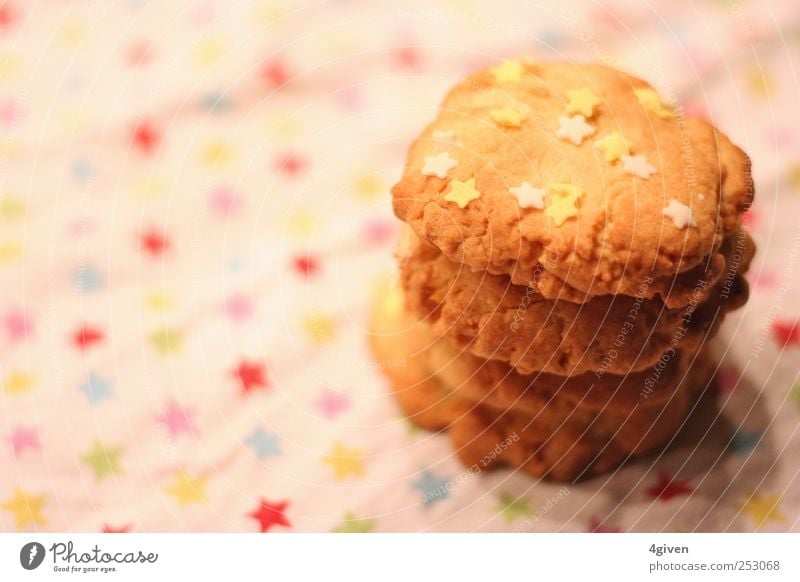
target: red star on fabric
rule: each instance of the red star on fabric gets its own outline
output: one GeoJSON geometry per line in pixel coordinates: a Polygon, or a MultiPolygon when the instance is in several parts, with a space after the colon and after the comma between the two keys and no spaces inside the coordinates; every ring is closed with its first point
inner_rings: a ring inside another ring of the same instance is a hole
{"type": "Polygon", "coordinates": [[[151,229],[141,235],[140,240],[141,248],[153,257],[157,257],[167,251],[170,247],[170,243],[163,233],[155,229],[151,229]]]}
{"type": "Polygon", "coordinates": [[[266,389],[269,385],[265,375],[265,365],[262,363],[251,363],[246,360],[242,360],[235,369],[231,371],[231,375],[238,380],[244,393],[246,394],[258,388],[266,389]]]}
{"type": "Polygon", "coordinates": [[[787,347],[800,344],[800,328],[797,321],[791,322],[775,321],[772,327],[772,331],[776,341],[781,347],[787,347]]]}
{"type": "Polygon", "coordinates": [[[308,162],[301,156],[295,154],[291,154],[280,157],[277,161],[276,166],[277,170],[290,176],[295,177],[305,170],[308,164],[308,162]]]}
{"type": "Polygon", "coordinates": [[[300,274],[307,277],[315,275],[319,270],[319,263],[315,257],[309,255],[294,257],[292,264],[295,270],[300,274]]]}
{"type": "Polygon", "coordinates": [[[665,471],[660,471],[657,483],[646,489],[646,493],[655,499],[659,499],[663,501],[668,501],[674,497],[683,495],[687,495],[693,492],[693,488],[684,480],[671,479],[665,471]]]}
{"type": "Polygon", "coordinates": [[[87,325],[83,325],[72,335],[72,340],[76,347],[80,349],[85,350],[100,342],[104,339],[104,335],[102,331],[87,325]]]}
{"type": "Polygon", "coordinates": [[[101,532],[104,533],[129,533],[131,529],[131,524],[127,524],[120,526],[114,526],[104,523],[101,532]]]}
{"type": "Polygon", "coordinates": [[[619,533],[622,531],[620,527],[603,525],[602,521],[596,517],[593,516],[590,520],[588,532],[591,533],[619,533]]]}
{"type": "Polygon", "coordinates": [[[146,64],[152,60],[152,47],[145,41],[138,41],[129,46],[126,52],[126,61],[132,66],[138,66],[146,64]]]}
{"type": "Polygon", "coordinates": [[[408,69],[414,70],[418,70],[422,62],[422,57],[420,51],[415,47],[399,47],[394,50],[394,59],[398,66],[408,69]]]}
{"type": "Polygon", "coordinates": [[[285,85],[289,81],[290,76],[286,67],[282,61],[274,60],[264,64],[261,72],[261,76],[268,85],[274,88],[279,88],[285,85]]]}
{"type": "Polygon", "coordinates": [[[285,513],[286,508],[289,502],[285,500],[273,503],[261,498],[259,502],[259,506],[253,511],[246,515],[255,519],[259,522],[260,530],[262,533],[266,532],[274,526],[278,525],[288,527],[292,527],[285,513]]]}
{"type": "Polygon", "coordinates": [[[161,136],[148,121],[142,121],[134,129],[131,140],[133,145],[145,153],[151,153],[161,140],[161,136]]]}
{"type": "Polygon", "coordinates": [[[4,2],[0,7],[0,30],[9,30],[16,19],[16,12],[8,2],[4,2]]]}

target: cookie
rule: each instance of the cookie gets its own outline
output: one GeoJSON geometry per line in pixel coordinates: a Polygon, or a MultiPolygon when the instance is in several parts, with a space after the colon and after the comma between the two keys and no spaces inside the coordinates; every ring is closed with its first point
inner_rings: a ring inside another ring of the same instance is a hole
{"type": "Polygon", "coordinates": [[[474,74],[454,87],[444,100],[437,117],[411,145],[404,174],[392,191],[394,212],[423,239],[438,247],[448,259],[480,271],[508,275],[514,284],[532,286],[541,297],[583,303],[596,295],[619,294],[659,298],[671,308],[687,305],[692,300],[689,292],[698,275],[723,268],[718,250],[724,238],[734,233],[753,196],[749,157],[707,122],[675,112],[644,81],[601,65],[511,62],[474,74]],[[689,285],[683,284],[682,274],[688,275],[689,285]]]}
{"type": "MultiPolygon", "coordinates": [[[[675,380],[675,388],[666,399],[641,398],[632,408],[577,406],[562,394],[555,394],[534,413],[523,411],[520,407],[466,398],[453,374],[441,373],[447,366],[460,366],[459,362],[442,367],[430,350],[419,348],[421,326],[403,311],[401,295],[396,291],[385,295],[378,303],[371,318],[371,347],[378,362],[403,362],[403,365],[381,366],[388,378],[398,403],[412,420],[429,429],[446,430],[460,459],[468,466],[486,469],[505,464],[517,467],[533,475],[560,480],[571,480],[607,471],[632,456],[646,454],[661,446],[680,426],[697,392],[705,386],[710,369],[705,359],[688,360],[678,355],[682,372],[675,380]]],[[[490,384],[480,379],[478,384],[491,394],[490,384]]]]}
{"type": "Polygon", "coordinates": [[[417,318],[428,322],[436,334],[448,337],[480,357],[510,362],[522,374],[541,372],[566,376],[592,373],[596,375],[623,374],[646,369],[656,364],[666,349],[676,347],[687,350],[696,349],[698,342],[713,335],[728,312],[742,305],[748,297],[748,286],[743,276],[753,256],[755,243],[742,231],[727,239],[721,248],[726,259],[726,268],[714,286],[696,283],[693,301],[689,307],[670,309],[661,300],[621,295],[596,297],[583,304],[546,299],[527,286],[514,285],[508,276],[476,272],[448,260],[434,246],[414,240],[401,261],[401,277],[407,304],[417,318]]]}

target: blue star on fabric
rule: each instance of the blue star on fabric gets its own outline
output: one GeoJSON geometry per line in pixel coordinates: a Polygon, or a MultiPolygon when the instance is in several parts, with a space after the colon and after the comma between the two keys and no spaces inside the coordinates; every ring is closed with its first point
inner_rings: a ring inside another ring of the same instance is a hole
{"type": "Polygon", "coordinates": [[[104,285],[104,277],[102,273],[90,265],[81,265],[74,271],[73,278],[74,283],[79,290],[85,293],[90,293],[103,287],[104,285]]]}
{"type": "Polygon", "coordinates": [[[88,182],[94,175],[94,168],[90,163],[84,160],[78,160],[73,164],[72,169],[73,176],[80,182],[88,182]]]}
{"type": "Polygon", "coordinates": [[[739,429],[734,434],[731,440],[728,448],[733,454],[742,455],[749,453],[757,447],[763,436],[763,432],[759,431],[754,431],[750,432],[739,429]]]}
{"type": "Polygon", "coordinates": [[[200,101],[200,106],[214,113],[220,113],[230,109],[232,105],[231,101],[227,96],[222,93],[211,92],[202,97],[200,101]]]}
{"type": "Polygon", "coordinates": [[[259,460],[263,460],[268,457],[279,456],[282,454],[278,435],[273,433],[269,433],[258,427],[245,441],[254,451],[259,460]]]}
{"type": "Polygon", "coordinates": [[[86,377],[85,381],[79,386],[80,390],[84,392],[92,406],[104,400],[111,398],[113,394],[110,382],[93,372],[89,372],[86,377]]]}
{"type": "Polygon", "coordinates": [[[450,479],[446,477],[437,476],[428,469],[424,469],[418,480],[413,483],[413,488],[421,492],[424,504],[429,505],[447,498],[452,487],[452,483],[450,479]]]}

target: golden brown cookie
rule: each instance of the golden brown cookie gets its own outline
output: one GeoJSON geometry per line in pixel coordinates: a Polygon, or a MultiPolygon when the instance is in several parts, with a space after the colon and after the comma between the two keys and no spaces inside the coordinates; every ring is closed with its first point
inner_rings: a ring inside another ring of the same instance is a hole
{"type": "Polygon", "coordinates": [[[392,192],[395,213],[422,238],[438,247],[448,259],[485,272],[510,275],[515,284],[533,286],[542,297],[584,303],[592,296],[610,294],[640,295],[645,280],[653,280],[643,291],[646,298],[661,297],[670,308],[689,304],[691,288],[699,275],[723,268],[718,250],[724,238],[737,229],[741,212],[749,205],[753,193],[749,157],[704,120],[678,115],[643,81],[604,66],[563,63],[533,64],[519,61],[479,72],[455,86],[445,99],[437,117],[412,144],[403,176],[392,192]]]}
{"type": "Polygon", "coordinates": [[[484,470],[500,464],[516,466],[533,475],[562,480],[570,480],[609,470],[631,456],[644,454],[657,448],[673,434],[681,424],[697,390],[705,386],[709,370],[705,359],[698,359],[687,375],[688,360],[680,359],[681,374],[672,379],[677,384],[666,399],[641,395],[631,408],[576,406],[566,392],[554,394],[535,411],[524,411],[521,406],[506,406],[502,400],[472,399],[464,396],[463,385],[473,383],[472,390],[492,394],[495,388],[488,379],[471,373],[469,360],[441,362],[435,350],[419,349],[424,340],[424,327],[403,311],[401,294],[396,290],[384,295],[377,304],[371,318],[371,347],[379,364],[395,361],[395,366],[381,365],[403,410],[412,420],[429,429],[446,429],[459,458],[470,467],[484,470]]]}
{"type": "Polygon", "coordinates": [[[743,276],[754,254],[754,242],[742,231],[727,239],[722,248],[728,265],[714,286],[696,285],[694,296],[688,307],[669,309],[661,300],[621,295],[598,296],[583,304],[546,299],[527,286],[513,285],[508,276],[476,272],[450,261],[431,245],[417,241],[402,260],[401,275],[407,305],[417,317],[429,323],[436,334],[449,337],[478,356],[510,363],[522,374],[541,372],[566,376],[585,374],[625,374],[654,366],[667,348],[696,349],[698,342],[713,335],[727,313],[743,304],[748,297],[748,286],[743,276]]]}

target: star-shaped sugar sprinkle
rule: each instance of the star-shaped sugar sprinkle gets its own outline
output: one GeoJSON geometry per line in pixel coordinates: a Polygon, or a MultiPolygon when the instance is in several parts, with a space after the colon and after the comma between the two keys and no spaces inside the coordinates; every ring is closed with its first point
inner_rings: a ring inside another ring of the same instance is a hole
{"type": "Polygon", "coordinates": [[[490,114],[495,122],[499,125],[505,127],[519,127],[526,117],[524,114],[512,108],[506,107],[507,108],[491,110],[490,114]]]}
{"type": "Polygon", "coordinates": [[[645,156],[641,155],[632,156],[628,155],[622,155],[620,158],[623,164],[624,171],[631,174],[644,179],[648,179],[653,173],[656,173],[656,168],[649,164],[645,156]]]}
{"type": "Polygon", "coordinates": [[[595,106],[601,103],[601,100],[594,91],[587,87],[573,90],[567,90],[566,95],[568,100],[567,107],[567,111],[571,114],[580,114],[588,118],[592,117],[595,106]]]}
{"type": "Polygon", "coordinates": [[[567,219],[577,216],[577,200],[584,195],[584,191],[580,187],[565,183],[554,183],[547,186],[553,194],[550,199],[550,203],[545,211],[546,215],[552,218],[556,226],[561,226],[567,219]]]}
{"type": "Polygon", "coordinates": [[[453,130],[433,130],[432,137],[437,140],[452,141],[456,140],[456,132],[453,130]]]}
{"type": "Polygon", "coordinates": [[[665,104],[657,92],[653,88],[646,87],[642,88],[634,89],[635,96],[643,107],[660,118],[665,119],[673,119],[675,114],[672,108],[665,104]]]}
{"type": "Polygon", "coordinates": [[[507,61],[502,64],[491,69],[490,71],[494,77],[495,83],[502,84],[520,81],[524,72],[522,65],[515,61],[507,61]]]}
{"type": "Polygon", "coordinates": [[[455,203],[462,209],[466,207],[470,202],[479,198],[481,193],[475,188],[475,178],[471,178],[466,181],[461,181],[454,178],[450,183],[448,191],[444,196],[444,200],[455,203]]]}
{"type": "Polygon", "coordinates": [[[540,209],[544,208],[544,190],[538,188],[534,188],[529,182],[525,181],[520,184],[521,185],[509,189],[510,192],[517,200],[519,207],[524,208],[535,208],[540,209]]]}
{"type": "Polygon", "coordinates": [[[457,166],[459,162],[451,158],[448,152],[443,152],[434,156],[428,156],[424,157],[425,163],[421,171],[422,174],[428,176],[435,176],[438,178],[442,179],[446,177],[449,170],[457,166]]]}
{"type": "Polygon", "coordinates": [[[595,128],[586,122],[586,118],[582,115],[578,114],[571,117],[560,116],[559,119],[560,126],[556,133],[559,138],[565,139],[570,141],[576,145],[580,145],[586,136],[592,135],[595,131],[595,128]]]}
{"type": "Polygon", "coordinates": [[[595,147],[602,151],[607,162],[613,162],[620,159],[621,157],[630,155],[630,150],[633,144],[623,138],[618,131],[614,131],[601,139],[595,142],[595,147]]]}
{"type": "Polygon", "coordinates": [[[696,228],[697,224],[693,217],[691,209],[686,205],[673,198],[669,201],[668,206],[661,210],[662,214],[671,219],[676,228],[681,229],[685,228],[687,225],[696,228]]]}

